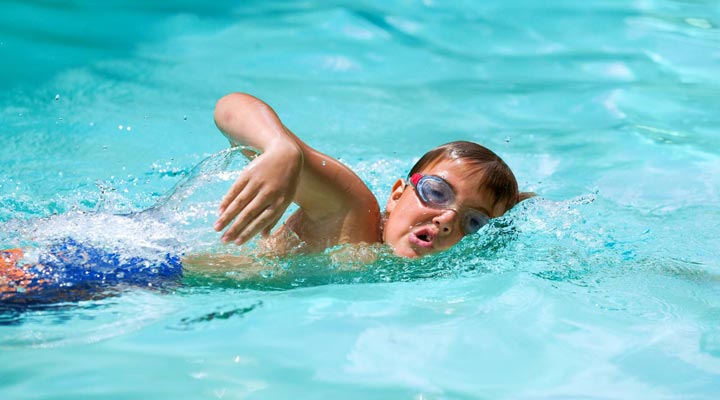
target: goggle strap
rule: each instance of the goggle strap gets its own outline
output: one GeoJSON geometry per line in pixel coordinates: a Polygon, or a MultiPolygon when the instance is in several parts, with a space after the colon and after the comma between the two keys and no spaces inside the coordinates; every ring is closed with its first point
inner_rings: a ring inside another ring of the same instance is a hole
{"type": "Polygon", "coordinates": [[[416,174],[411,175],[409,179],[413,186],[417,187],[418,184],[423,175],[419,173],[414,173],[416,174]]]}

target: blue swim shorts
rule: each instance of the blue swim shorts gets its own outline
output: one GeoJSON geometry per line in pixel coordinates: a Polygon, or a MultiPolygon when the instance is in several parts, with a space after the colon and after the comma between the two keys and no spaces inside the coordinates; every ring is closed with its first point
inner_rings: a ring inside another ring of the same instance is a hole
{"type": "Polygon", "coordinates": [[[16,262],[22,254],[21,250],[0,250],[0,254],[5,261],[0,260],[0,303],[5,306],[18,305],[44,304],[106,297],[128,287],[166,288],[178,285],[182,276],[181,256],[170,253],[159,253],[150,258],[135,256],[127,256],[118,252],[106,250],[71,239],[63,239],[52,244],[40,254],[37,263],[23,265],[16,262]]]}

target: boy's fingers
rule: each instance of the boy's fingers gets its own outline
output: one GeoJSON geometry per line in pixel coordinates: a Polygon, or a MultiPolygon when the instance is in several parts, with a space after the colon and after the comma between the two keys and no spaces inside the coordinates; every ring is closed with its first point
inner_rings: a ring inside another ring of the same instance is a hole
{"type": "Polygon", "coordinates": [[[269,208],[266,208],[250,223],[240,232],[235,241],[236,244],[241,245],[251,239],[256,235],[263,229],[275,218],[275,214],[273,210],[269,208]]]}
{"type": "Polygon", "coordinates": [[[219,214],[223,214],[226,210],[229,205],[240,195],[247,184],[247,182],[242,182],[242,184],[237,184],[233,185],[223,198],[218,207],[219,214]]]}
{"type": "MultiPolygon", "coordinates": [[[[246,226],[250,224],[261,213],[267,208],[267,204],[259,197],[257,196],[247,204],[239,213],[230,227],[226,231],[222,237],[222,241],[226,243],[236,240],[239,234],[246,230],[246,226]]],[[[229,209],[226,213],[230,211],[229,209]]]]}
{"type": "Polygon", "coordinates": [[[261,232],[262,236],[266,237],[270,235],[272,230],[278,223],[282,217],[283,213],[281,212],[276,212],[275,215],[276,213],[275,219],[270,222],[261,232]]]}
{"type": "Polygon", "coordinates": [[[241,174],[225,195],[222,200],[219,206],[219,213],[223,214],[225,210],[237,197],[243,190],[247,185],[249,181],[241,174]]]}
{"type": "Polygon", "coordinates": [[[223,210],[221,216],[215,221],[214,228],[217,232],[223,229],[246,208],[247,208],[254,198],[257,198],[257,192],[251,188],[247,188],[244,192],[235,197],[231,203],[223,210]]]}

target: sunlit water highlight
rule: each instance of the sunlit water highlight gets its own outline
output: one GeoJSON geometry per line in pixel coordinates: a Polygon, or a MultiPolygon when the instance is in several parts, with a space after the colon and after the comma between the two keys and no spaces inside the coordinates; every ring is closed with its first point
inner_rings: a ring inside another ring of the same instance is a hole
{"type": "Polygon", "coordinates": [[[567,1],[420,2],[195,2],[4,2],[0,7],[0,199],[1,247],[36,247],[34,256],[55,239],[71,237],[132,256],[200,252],[239,253],[238,249],[221,245],[211,226],[220,197],[243,164],[212,125],[213,102],[231,90],[254,93],[274,106],[287,125],[312,145],[337,157],[357,171],[383,204],[390,187],[426,149],[450,140],[473,139],[497,151],[515,171],[522,188],[539,194],[448,252],[416,261],[399,260],[383,251],[373,264],[350,264],[330,253],[263,260],[263,267],[249,278],[242,270],[186,273],[182,284],[161,290],[130,287],[103,299],[25,309],[10,308],[0,312],[0,398],[425,398],[652,398],[713,399],[720,390],[720,156],[718,80],[720,12],[714,2],[653,1],[580,3],[567,1]]]}

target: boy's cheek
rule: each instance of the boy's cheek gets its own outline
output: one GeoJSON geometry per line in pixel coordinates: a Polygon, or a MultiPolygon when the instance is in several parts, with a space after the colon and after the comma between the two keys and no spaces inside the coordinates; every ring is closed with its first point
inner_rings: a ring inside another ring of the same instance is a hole
{"type": "Polygon", "coordinates": [[[392,248],[394,253],[399,256],[407,257],[408,249],[405,249],[402,242],[402,236],[398,235],[399,234],[388,225],[384,235],[384,243],[392,248]]]}
{"type": "Polygon", "coordinates": [[[465,235],[453,235],[452,237],[448,238],[446,243],[443,243],[441,250],[447,250],[453,247],[459,243],[465,235]]]}

